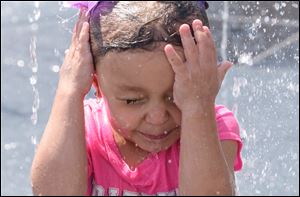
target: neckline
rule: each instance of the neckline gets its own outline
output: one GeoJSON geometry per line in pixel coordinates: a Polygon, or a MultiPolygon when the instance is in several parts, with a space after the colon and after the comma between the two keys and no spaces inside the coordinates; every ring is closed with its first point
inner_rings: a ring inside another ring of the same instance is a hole
{"type": "Polygon", "coordinates": [[[123,167],[124,167],[131,172],[135,172],[140,168],[145,165],[147,165],[147,163],[152,162],[158,159],[159,155],[159,153],[150,153],[141,161],[136,165],[134,169],[131,168],[126,162],[123,158],[123,155],[122,155],[118,145],[117,144],[114,138],[112,129],[111,126],[108,133],[109,141],[111,146],[110,147],[117,157],[117,158],[121,163],[123,167]]]}
{"type": "Polygon", "coordinates": [[[164,151],[162,151],[158,153],[150,153],[141,161],[136,165],[134,169],[131,169],[130,167],[123,158],[123,155],[122,155],[116,142],[113,135],[112,127],[109,120],[108,116],[108,112],[106,108],[105,101],[101,98],[100,106],[102,109],[103,114],[104,118],[102,123],[102,127],[103,126],[107,127],[102,131],[107,131],[105,132],[104,132],[105,138],[104,142],[106,145],[109,152],[107,155],[108,159],[110,160],[113,165],[115,165],[117,161],[118,165],[115,167],[119,168],[121,165],[124,171],[125,170],[132,173],[132,172],[136,172],[139,168],[141,168],[146,165],[146,166],[150,166],[152,165],[147,165],[150,161],[153,164],[154,161],[158,160],[159,156],[159,154],[164,151]]]}

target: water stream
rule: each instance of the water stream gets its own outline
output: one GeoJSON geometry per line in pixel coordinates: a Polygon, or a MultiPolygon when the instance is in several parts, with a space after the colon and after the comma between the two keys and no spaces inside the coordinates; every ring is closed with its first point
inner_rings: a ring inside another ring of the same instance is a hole
{"type": "MultiPolygon", "coordinates": [[[[299,42],[299,3],[295,1],[291,2],[209,2],[208,16],[218,51],[222,59],[228,59],[234,62],[234,66],[227,75],[217,99],[217,104],[223,104],[233,111],[239,122],[241,135],[244,142],[242,153],[244,164],[242,171],[236,172],[236,182],[239,195],[299,195],[299,42]]],[[[58,80],[58,72],[71,38],[71,31],[78,14],[76,10],[62,8],[62,2],[2,2],[1,1],[1,195],[32,195],[29,176],[30,168],[36,145],[39,141],[48,119],[53,101],[58,80]]]]}

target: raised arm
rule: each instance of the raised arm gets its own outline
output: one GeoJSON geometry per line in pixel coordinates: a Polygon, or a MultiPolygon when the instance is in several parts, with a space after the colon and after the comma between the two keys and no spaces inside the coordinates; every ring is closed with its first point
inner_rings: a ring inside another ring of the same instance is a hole
{"type": "Polygon", "coordinates": [[[60,78],[50,117],[39,145],[36,152],[32,166],[31,176],[33,195],[84,195],[87,187],[87,161],[85,139],[85,132],[84,117],[83,100],[85,95],[89,90],[91,86],[94,69],[91,56],[89,42],[89,25],[84,11],[81,11],[79,19],[74,29],[72,39],[72,43],[66,56],[60,71],[60,78]]]}
{"type": "Polygon", "coordinates": [[[171,45],[166,45],[165,50],[166,55],[175,73],[175,81],[173,91],[175,103],[182,112],[181,129],[180,163],[179,170],[179,191],[181,195],[234,195],[234,181],[232,175],[233,169],[227,161],[231,160],[236,143],[229,147],[227,145],[225,155],[221,144],[218,140],[214,106],[216,96],[219,90],[222,81],[226,72],[231,66],[230,62],[226,62],[217,67],[217,63],[216,52],[211,34],[209,30],[206,26],[202,26],[201,20],[194,20],[192,24],[193,30],[190,30],[189,25],[184,24],[180,26],[179,30],[184,51],[185,61],[179,55],[171,45]],[[193,37],[191,31],[195,32],[193,37]]]}

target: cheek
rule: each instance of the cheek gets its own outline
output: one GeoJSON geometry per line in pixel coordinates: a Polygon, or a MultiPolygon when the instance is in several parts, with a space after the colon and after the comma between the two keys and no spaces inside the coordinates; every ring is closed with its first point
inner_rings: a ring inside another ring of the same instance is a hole
{"type": "Polygon", "coordinates": [[[181,120],[182,114],[180,110],[177,106],[175,106],[170,109],[170,114],[175,123],[175,124],[180,125],[181,125],[181,120]]]}
{"type": "Polygon", "coordinates": [[[126,133],[136,129],[138,126],[140,121],[139,116],[134,111],[126,109],[125,107],[118,105],[120,106],[111,107],[110,116],[110,121],[112,125],[115,129],[119,129],[123,132],[127,132],[126,133]]]}

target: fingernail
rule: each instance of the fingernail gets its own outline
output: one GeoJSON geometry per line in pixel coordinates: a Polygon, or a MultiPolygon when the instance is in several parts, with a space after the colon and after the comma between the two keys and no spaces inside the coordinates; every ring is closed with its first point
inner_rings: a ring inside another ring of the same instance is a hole
{"type": "Polygon", "coordinates": [[[89,23],[85,21],[83,24],[84,28],[87,28],[88,24],[89,23]]]}
{"type": "Polygon", "coordinates": [[[195,22],[196,24],[196,28],[199,30],[201,30],[203,26],[201,21],[197,19],[195,22]]]}

